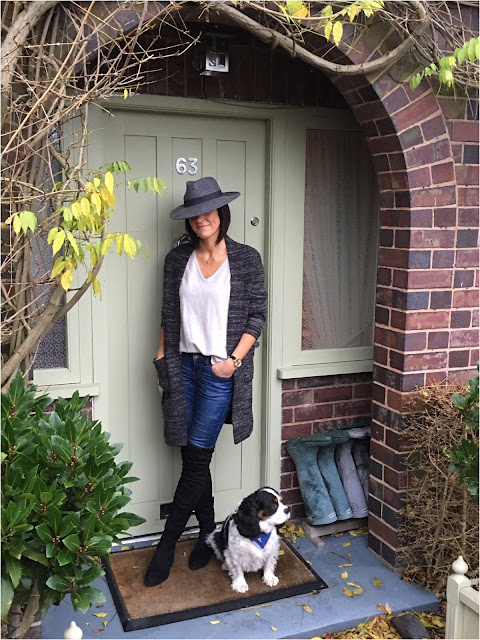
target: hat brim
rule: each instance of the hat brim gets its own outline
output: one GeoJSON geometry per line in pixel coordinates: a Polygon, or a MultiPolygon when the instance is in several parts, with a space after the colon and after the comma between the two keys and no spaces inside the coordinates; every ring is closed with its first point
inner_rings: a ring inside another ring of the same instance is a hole
{"type": "Polygon", "coordinates": [[[189,206],[180,205],[173,210],[170,215],[170,218],[176,220],[186,219],[198,216],[219,208],[227,204],[240,196],[240,192],[225,192],[222,196],[195,205],[189,206]]]}

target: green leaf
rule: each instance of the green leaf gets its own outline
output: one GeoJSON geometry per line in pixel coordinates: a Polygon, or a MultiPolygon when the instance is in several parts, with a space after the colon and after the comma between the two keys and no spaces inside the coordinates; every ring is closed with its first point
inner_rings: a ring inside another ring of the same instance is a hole
{"type": "Polygon", "coordinates": [[[39,551],[30,548],[26,548],[23,552],[24,556],[44,566],[48,566],[47,556],[39,551]]]}
{"type": "Polygon", "coordinates": [[[48,523],[54,534],[58,535],[61,527],[62,517],[61,511],[58,507],[54,505],[49,505],[48,509],[46,514],[48,523]]]}
{"type": "Polygon", "coordinates": [[[53,535],[51,531],[46,523],[41,523],[43,524],[38,525],[35,529],[39,538],[43,541],[46,542],[52,542],[53,538],[53,535]]]}
{"type": "Polygon", "coordinates": [[[76,534],[71,534],[62,540],[63,544],[71,551],[77,553],[80,547],[80,540],[78,535],[76,534]]]}
{"type": "Polygon", "coordinates": [[[68,591],[70,585],[68,580],[58,575],[54,574],[55,575],[50,576],[46,582],[46,586],[55,591],[64,592],[68,591]]]}
{"type": "Polygon", "coordinates": [[[7,616],[13,601],[14,593],[14,588],[11,581],[9,577],[2,575],[1,580],[1,619],[5,620],[7,616]]]}
{"type": "Polygon", "coordinates": [[[7,552],[3,554],[5,561],[7,570],[12,582],[14,588],[18,587],[22,574],[22,566],[20,561],[14,558],[7,552]]]}
{"type": "Polygon", "coordinates": [[[105,571],[99,565],[95,565],[90,567],[86,570],[82,572],[81,580],[79,580],[79,584],[84,586],[88,585],[104,575],[105,571]]]}
{"type": "Polygon", "coordinates": [[[64,566],[69,564],[73,562],[75,558],[75,556],[72,552],[67,549],[63,548],[59,552],[56,557],[57,563],[58,561],[59,566],[64,566]]]}

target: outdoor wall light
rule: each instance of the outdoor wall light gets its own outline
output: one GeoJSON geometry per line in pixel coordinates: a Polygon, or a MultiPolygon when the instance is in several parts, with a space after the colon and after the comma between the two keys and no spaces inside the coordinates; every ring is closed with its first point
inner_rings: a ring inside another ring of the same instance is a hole
{"type": "Polygon", "coordinates": [[[205,38],[202,44],[202,50],[199,63],[200,75],[209,76],[218,76],[229,71],[228,36],[220,34],[211,34],[205,34],[205,38]]]}

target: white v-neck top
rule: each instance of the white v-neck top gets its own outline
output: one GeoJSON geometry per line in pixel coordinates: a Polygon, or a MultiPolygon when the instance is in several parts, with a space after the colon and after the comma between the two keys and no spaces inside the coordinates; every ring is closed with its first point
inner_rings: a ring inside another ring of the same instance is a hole
{"type": "Polygon", "coordinates": [[[195,250],[193,251],[188,261],[181,283],[179,292],[180,298],[181,323],[180,332],[180,351],[186,353],[200,353],[207,356],[212,356],[212,365],[227,358],[226,344],[231,275],[228,257],[213,275],[208,278],[203,277],[195,250]]]}

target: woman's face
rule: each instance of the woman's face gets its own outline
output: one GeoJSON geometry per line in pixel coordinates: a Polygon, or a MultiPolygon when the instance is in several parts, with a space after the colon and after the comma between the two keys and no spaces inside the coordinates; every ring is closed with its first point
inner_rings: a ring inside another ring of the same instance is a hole
{"type": "Polygon", "coordinates": [[[217,210],[216,209],[204,214],[190,218],[190,224],[194,232],[200,240],[207,240],[213,236],[216,240],[220,225],[220,218],[217,210]]]}

